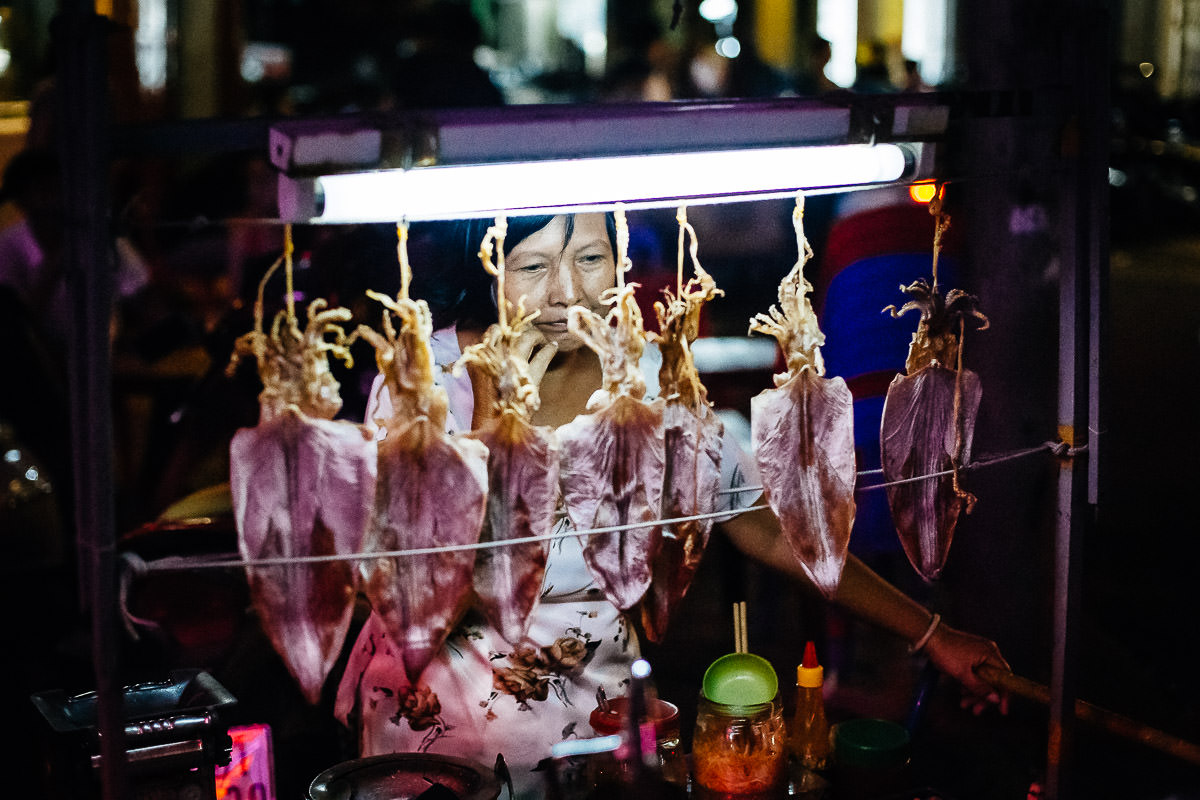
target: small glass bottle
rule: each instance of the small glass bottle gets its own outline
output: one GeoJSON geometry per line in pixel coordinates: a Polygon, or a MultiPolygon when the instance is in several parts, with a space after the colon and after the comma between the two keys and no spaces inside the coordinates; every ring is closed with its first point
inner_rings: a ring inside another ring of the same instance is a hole
{"type": "Polygon", "coordinates": [[[824,771],[829,765],[832,748],[829,728],[826,717],[823,694],[823,667],[818,663],[814,642],[807,641],[802,662],[797,668],[797,683],[796,706],[789,736],[789,751],[795,763],[807,770],[824,771]]]}
{"type": "Polygon", "coordinates": [[[797,667],[796,705],[789,730],[788,744],[791,761],[791,792],[794,797],[813,800],[826,797],[829,789],[828,770],[832,765],[832,741],[825,713],[823,693],[823,669],[817,660],[814,643],[809,641],[806,645],[802,664],[797,667]]]}

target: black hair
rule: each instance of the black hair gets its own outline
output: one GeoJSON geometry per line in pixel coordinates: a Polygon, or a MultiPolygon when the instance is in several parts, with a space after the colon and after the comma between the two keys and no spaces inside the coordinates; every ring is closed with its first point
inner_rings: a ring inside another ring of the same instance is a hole
{"type": "MultiPolygon", "coordinates": [[[[459,221],[453,234],[460,247],[459,263],[454,274],[445,276],[459,287],[455,301],[447,311],[446,324],[451,322],[464,329],[483,329],[497,320],[496,304],[493,295],[493,278],[482,269],[479,258],[480,246],[489,227],[495,223],[493,219],[472,219],[459,221]]],[[[554,215],[508,217],[504,245],[505,250],[510,251],[528,237],[550,223],[554,215]]],[[[609,211],[605,216],[609,242],[616,254],[616,228],[614,215],[609,211]]],[[[575,214],[568,214],[562,245],[564,250],[573,235],[575,224],[575,214]]],[[[435,318],[435,326],[443,321],[435,318]]]]}

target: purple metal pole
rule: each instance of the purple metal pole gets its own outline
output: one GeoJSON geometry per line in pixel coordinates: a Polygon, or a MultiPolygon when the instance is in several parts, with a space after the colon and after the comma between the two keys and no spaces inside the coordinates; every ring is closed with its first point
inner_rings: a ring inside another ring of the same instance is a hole
{"type": "Polygon", "coordinates": [[[1100,335],[1104,276],[1107,260],[1107,181],[1109,113],[1107,29],[1108,17],[1100,3],[1081,2],[1076,16],[1076,52],[1070,53],[1077,106],[1069,119],[1064,141],[1067,158],[1073,158],[1072,185],[1062,218],[1065,226],[1060,303],[1060,360],[1058,413],[1060,438],[1072,447],[1088,446],[1086,472],[1076,473],[1074,457],[1061,459],[1057,485],[1057,509],[1054,547],[1055,569],[1050,717],[1047,760],[1047,793],[1049,800],[1068,800],[1071,796],[1071,765],[1073,756],[1077,675],[1077,620],[1080,597],[1080,564],[1086,503],[1097,503],[1097,471],[1095,443],[1087,431],[1099,430],[1100,335]]]}
{"type": "MultiPolygon", "coordinates": [[[[1056,512],[1053,548],[1054,560],[1054,591],[1052,609],[1051,673],[1046,785],[1047,800],[1066,800],[1070,797],[1069,778],[1074,737],[1075,659],[1076,644],[1074,627],[1077,565],[1074,531],[1075,482],[1074,463],[1070,457],[1059,460],[1056,488],[1056,512]]],[[[1072,447],[1075,443],[1078,363],[1077,352],[1077,331],[1079,287],[1077,265],[1084,254],[1073,252],[1080,243],[1064,240],[1062,275],[1060,279],[1058,437],[1072,447]]],[[[1068,228],[1079,220],[1078,198],[1064,198],[1062,220],[1068,228]]]]}
{"type": "Polygon", "coordinates": [[[123,694],[118,668],[117,581],[115,546],[115,509],[112,473],[112,444],[110,326],[113,307],[114,280],[108,256],[109,205],[107,188],[108,144],[106,42],[107,20],[94,14],[86,2],[64,3],[51,29],[58,54],[55,133],[62,174],[66,286],[72,312],[69,353],[70,403],[76,503],[75,516],[80,576],[80,598],[90,616],[101,760],[101,789],[106,800],[125,798],[123,694]]]}

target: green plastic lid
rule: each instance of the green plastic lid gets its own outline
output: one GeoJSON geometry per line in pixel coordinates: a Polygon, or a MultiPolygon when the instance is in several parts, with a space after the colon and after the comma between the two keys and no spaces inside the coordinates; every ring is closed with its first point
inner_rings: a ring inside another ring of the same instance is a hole
{"type": "Polygon", "coordinates": [[[715,660],[705,672],[702,683],[702,690],[705,697],[711,701],[725,705],[740,706],[749,706],[772,702],[778,691],[778,678],[773,666],[763,657],[749,653],[730,653],[715,660]]]}
{"type": "Polygon", "coordinates": [[[885,719],[864,718],[843,721],[834,726],[833,735],[835,758],[839,764],[846,766],[871,767],[891,767],[902,766],[909,758],[910,737],[906,729],[900,724],[885,719]]]}

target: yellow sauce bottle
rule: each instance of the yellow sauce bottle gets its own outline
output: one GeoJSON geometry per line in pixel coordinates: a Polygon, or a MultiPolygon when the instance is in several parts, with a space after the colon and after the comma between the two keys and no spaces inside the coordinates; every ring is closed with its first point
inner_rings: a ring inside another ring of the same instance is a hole
{"type": "Polygon", "coordinates": [[[822,690],[823,684],[823,667],[818,663],[814,643],[807,641],[802,664],[797,667],[797,696],[796,707],[789,735],[789,750],[794,763],[806,770],[821,771],[829,766],[832,747],[826,717],[822,690]]]}

